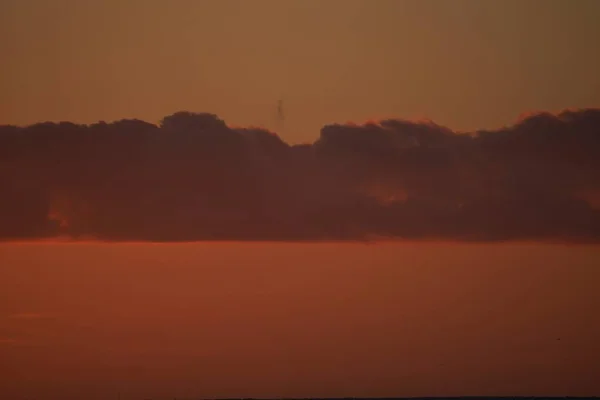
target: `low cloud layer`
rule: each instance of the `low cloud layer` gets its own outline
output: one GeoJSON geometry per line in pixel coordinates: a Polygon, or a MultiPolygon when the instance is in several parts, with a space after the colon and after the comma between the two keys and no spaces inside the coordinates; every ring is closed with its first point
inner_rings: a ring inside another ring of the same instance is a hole
{"type": "Polygon", "coordinates": [[[181,112],[165,117],[158,126],[135,119],[81,126],[67,122],[38,124],[25,127],[0,126],[0,240],[16,240],[58,237],[120,241],[262,240],[357,240],[381,238],[474,240],[536,240],[593,241],[600,239],[600,109],[587,109],[556,114],[540,113],[529,115],[513,125],[499,130],[459,133],[433,123],[388,120],[360,125],[336,124],[323,127],[318,140],[311,144],[290,146],[273,133],[262,129],[233,129],[215,115],[181,112]]]}

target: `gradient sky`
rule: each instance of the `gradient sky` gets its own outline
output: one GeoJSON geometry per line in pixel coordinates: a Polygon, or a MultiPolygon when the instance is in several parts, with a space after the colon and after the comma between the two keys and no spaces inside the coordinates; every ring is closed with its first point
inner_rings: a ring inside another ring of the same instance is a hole
{"type": "Polygon", "coordinates": [[[0,52],[4,69],[0,77],[0,124],[27,124],[49,120],[66,120],[83,123],[134,117],[153,122],[172,112],[182,110],[214,112],[233,125],[261,125],[274,129],[276,100],[284,97],[287,121],[282,137],[290,143],[312,141],[324,123],[354,121],[387,116],[414,118],[427,117],[458,130],[498,127],[513,122],[523,111],[587,107],[600,105],[600,57],[596,48],[600,32],[600,2],[594,0],[496,1],[304,0],[300,1],[104,0],[4,0],[0,2],[0,52]]]}
{"type": "MultiPolygon", "coordinates": [[[[600,319],[597,315],[600,247],[512,243],[493,244],[413,243],[397,243],[181,243],[177,244],[103,243],[0,243],[0,397],[45,400],[139,398],[270,396],[579,395],[599,394],[600,319]]],[[[26,125],[44,121],[96,122],[135,118],[153,122],[181,110],[216,113],[230,126],[258,125],[277,131],[286,143],[314,142],[324,124],[389,117],[430,118],[459,132],[510,125],[524,112],[600,107],[600,1],[272,0],[0,0],[0,124],[26,125]],[[285,100],[285,129],[276,127],[277,100],[285,100]]],[[[483,238],[598,238],[600,213],[589,198],[600,199],[597,131],[599,109],[529,118],[511,128],[468,139],[427,124],[403,124],[393,138],[422,137],[415,147],[389,142],[386,135],[370,135],[370,127],[329,126],[316,146],[289,147],[265,132],[230,129],[213,116],[177,114],[159,128],[136,122],[84,128],[68,125],[0,130],[0,238],[46,238],[57,232],[115,240],[237,238],[256,231],[264,238],[291,227],[289,238],[308,233],[350,232],[424,235],[443,232],[446,238],[484,232],[483,238]],[[380,153],[400,162],[377,164],[380,153]]]]}
{"type": "Polygon", "coordinates": [[[226,243],[175,244],[29,244],[0,246],[0,395],[6,399],[69,400],[104,400],[120,398],[124,400],[191,398],[348,396],[557,395],[587,396],[600,394],[597,372],[600,368],[600,323],[597,292],[599,247],[526,244],[489,245],[401,244],[362,245],[331,243],[320,244],[226,243]]]}

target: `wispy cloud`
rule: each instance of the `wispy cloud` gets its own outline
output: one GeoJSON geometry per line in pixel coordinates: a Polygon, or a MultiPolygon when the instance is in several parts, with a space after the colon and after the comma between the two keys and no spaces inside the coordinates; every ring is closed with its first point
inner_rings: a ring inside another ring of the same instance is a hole
{"type": "Polygon", "coordinates": [[[49,314],[40,313],[32,312],[23,312],[21,313],[17,313],[9,315],[10,320],[11,319],[24,320],[29,320],[48,319],[53,318],[53,316],[49,314]]]}
{"type": "Polygon", "coordinates": [[[0,345],[4,345],[8,346],[15,345],[23,344],[25,343],[21,340],[15,338],[7,337],[0,337],[0,345]]]}

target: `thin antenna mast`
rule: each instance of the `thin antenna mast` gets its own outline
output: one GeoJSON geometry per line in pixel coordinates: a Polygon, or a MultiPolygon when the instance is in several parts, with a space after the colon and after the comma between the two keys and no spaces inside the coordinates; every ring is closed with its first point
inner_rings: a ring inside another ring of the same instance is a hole
{"type": "Polygon", "coordinates": [[[276,115],[277,121],[277,128],[280,132],[277,133],[283,133],[285,118],[283,104],[283,99],[280,98],[280,100],[278,100],[277,107],[277,117],[276,115]]]}

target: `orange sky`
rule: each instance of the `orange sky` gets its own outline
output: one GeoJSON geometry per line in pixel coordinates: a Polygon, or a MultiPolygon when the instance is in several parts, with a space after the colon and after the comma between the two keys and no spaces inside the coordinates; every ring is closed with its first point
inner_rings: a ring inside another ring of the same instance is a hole
{"type": "MultiPolygon", "coordinates": [[[[599,247],[532,244],[381,243],[376,245],[346,243],[294,244],[287,243],[63,244],[50,243],[0,244],[0,398],[22,396],[44,400],[139,398],[205,397],[497,395],[587,395],[600,393],[596,372],[600,367],[599,327],[597,290],[599,247]]],[[[498,127],[513,122],[522,112],[600,106],[599,0],[408,1],[394,0],[129,0],[5,0],[0,2],[0,124],[29,124],[49,120],[82,123],[137,118],[152,122],[179,110],[215,112],[231,126],[261,125],[275,130],[277,99],[284,100],[286,121],[280,136],[288,143],[313,142],[324,124],[385,117],[428,118],[457,130],[498,127]]],[[[27,192],[27,182],[43,181],[35,174],[18,177],[8,162],[1,171],[14,187],[5,214],[20,228],[18,210],[37,210],[36,191],[27,192]]],[[[60,176],[47,165],[58,165],[51,156],[40,170],[50,177],[60,176]]],[[[589,163],[587,181],[597,182],[595,164],[589,163]]],[[[135,197],[137,186],[122,184],[126,194],[135,197]]],[[[41,154],[47,154],[42,145],[33,147],[41,154]]]]}
{"type": "Polygon", "coordinates": [[[516,395],[594,395],[600,392],[597,376],[600,360],[597,282],[600,275],[597,265],[599,246],[551,246],[540,244],[494,244],[490,245],[417,243],[365,245],[332,243],[314,244],[231,243],[177,244],[36,244],[0,244],[0,394],[7,399],[28,398],[42,400],[116,399],[120,391],[122,400],[230,397],[516,395]]]}
{"type": "Polygon", "coordinates": [[[600,2],[594,0],[500,1],[459,0],[455,1],[339,0],[317,1],[235,0],[129,0],[82,1],[76,0],[7,0],[0,2],[0,51],[4,71],[0,75],[0,123],[25,124],[47,120],[66,120],[85,123],[126,118],[138,118],[153,122],[177,110],[216,112],[231,125],[262,125],[273,128],[277,99],[283,96],[287,122],[282,137],[290,143],[313,141],[323,123],[357,121],[384,116],[428,117],[459,130],[496,127],[510,123],[523,111],[587,107],[600,105],[600,57],[595,49],[600,32],[600,2]]]}

